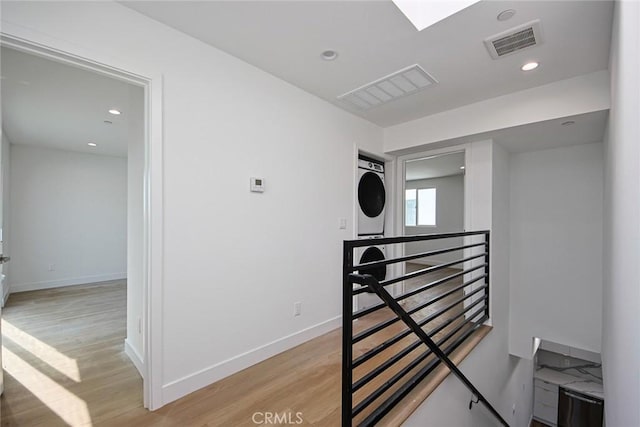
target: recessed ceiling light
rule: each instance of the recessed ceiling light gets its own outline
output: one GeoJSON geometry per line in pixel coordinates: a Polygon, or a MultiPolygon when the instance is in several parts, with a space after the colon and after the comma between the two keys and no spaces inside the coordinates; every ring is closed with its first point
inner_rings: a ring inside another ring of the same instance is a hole
{"type": "Polygon", "coordinates": [[[337,58],[338,54],[336,51],[332,50],[326,50],[321,53],[322,60],[323,59],[329,61],[335,60],[337,58]]]}
{"type": "Polygon", "coordinates": [[[113,122],[108,120],[104,120],[104,123],[108,125],[114,124],[113,123],[113,122]]]}
{"type": "Polygon", "coordinates": [[[93,147],[97,147],[97,144],[92,142],[90,142],[86,145],[93,147]]]}
{"type": "Polygon", "coordinates": [[[465,166],[461,166],[460,169],[463,170],[465,169],[465,166]]]}
{"type": "Polygon", "coordinates": [[[537,62],[530,62],[525,64],[521,67],[522,72],[523,71],[530,71],[536,69],[539,65],[539,63],[537,62]]]}
{"type": "Polygon", "coordinates": [[[122,113],[119,110],[115,109],[112,109],[108,110],[109,113],[113,115],[119,115],[122,113]]]}
{"type": "Polygon", "coordinates": [[[571,120],[567,121],[564,122],[560,124],[563,126],[569,126],[575,124],[575,121],[571,120]]]}
{"type": "Polygon", "coordinates": [[[508,20],[513,17],[516,13],[517,12],[513,9],[508,9],[501,12],[497,15],[497,20],[501,21],[505,21],[508,20]]]}

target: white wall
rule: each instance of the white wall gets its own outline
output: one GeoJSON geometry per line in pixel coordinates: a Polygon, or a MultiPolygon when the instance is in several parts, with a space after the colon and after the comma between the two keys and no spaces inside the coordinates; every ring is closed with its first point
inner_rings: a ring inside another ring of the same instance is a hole
{"type": "Polygon", "coordinates": [[[511,352],[521,357],[533,357],[532,339],[536,337],[599,353],[601,348],[603,165],[602,143],[596,143],[523,153],[512,154],[510,160],[511,204],[511,264],[510,277],[511,291],[510,308],[511,328],[510,332],[511,352]]]}
{"type": "Polygon", "coordinates": [[[14,144],[11,148],[11,194],[10,198],[11,220],[11,267],[10,284],[12,292],[102,281],[126,277],[126,159],[46,149],[14,144]],[[49,265],[54,265],[53,271],[49,271],[49,265]]]}
{"type": "Polygon", "coordinates": [[[352,223],[344,231],[338,228],[340,218],[352,218],[354,206],[355,165],[354,144],[367,152],[382,152],[381,129],[222,52],[113,2],[2,3],[2,27],[5,32],[145,75],[162,75],[163,97],[164,198],[164,245],[162,325],[163,331],[163,353],[154,358],[162,363],[163,402],[168,402],[289,347],[339,325],[341,310],[341,241],[352,236],[352,223]],[[262,194],[249,193],[249,177],[264,177],[267,190],[262,194]],[[293,302],[302,302],[302,316],[293,318],[293,302]]]}
{"type": "MultiPolygon", "coordinates": [[[[436,188],[436,226],[432,227],[428,226],[404,226],[404,235],[412,235],[432,233],[459,232],[464,229],[464,175],[460,174],[440,178],[406,181],[405,189],[420,188],[436,188]]],[[[439,249],[449,246],[459,246],[463,244],[462,238],[441,240],[436,242],[417,242],[405,244],[405,255],[439,249]]],[[[462,252],[453,252],[434,256],[424,260],[430,263],[440,263],[451,262],[462,258],[462,252]]]]}
{"type": "MultiPolygon", "coordinates": [[[[504,149],[490,141],[474,142],[466,152],[467,194],[468,203],[467,224],[470,230],[491,229],[491,320],[494,328],[460,365],[461,370],[493,405],[511,426],[527,426],[532,412],[532,387],[533,361],[510,356],[508,350],[509,308],[509,214],[508,210],[509,200],[508,178],[509,174],[508,155],[504,149]]],[[[450,375],[411,416],[404,425],[417,427],[426,425],[463,427],[492,426],[498,425],[493,416],[480,405],[476,405],[470,412],[467,407],[471,394],[455,376],[450,375]]]]}
{"type": "Polygon", "coordinates": [[[145,163],[144,138],[144,88],[130,85],[129,90],[129,106],[133,109],[129,114],[128,126],[127,185],[127,336],[125,342],[125,350],[139,370],[143,372],[144,349],[142,331],[143,311],[143,243],[144,231],[143,227],[144,207],[144,167],[145,163]]]}
{"type": "Polygon", "coordinates": [[[640,301],[640,186],[640,129],[638,113],[640,109],[640,61],[639,57],[640,45],[640,3],[633,1],[618,1],[615,6],[610,65],[612,79],[611,86],[612,102],[605,151],[605,228],[602,347],[603,370],[606,405],[605,410],[607,427],[640,426],[640,379],[640,332],[638,316],[640,301]]]}
{"type": "MultiPolygon", "coordinates": [[[[2,251],[5,256],[11,256],[10,229],[10,185],[11,163],[10,154],[11,156],[11,143],[4,130],[2,130],[0,167],[1,171],[1,216],[0,225],[2,236],[2,251]]],[[[9,283],[9,279],[11,263],[6,263],[2,265],[2,286],[0,286],[2,300],[1,304],[4,305],[11,291],[9,283]]]]}
{"type": "Polygon", "coordinates": [[[446,141],[459,138],[469,140],[468,136],[521,125],[608,109],[610,105],[609,94],[609,73],[605,70],[580,76],[485,100],[390,127],[384,129],[385,152],[412,151],[437,148],[451,144],[446,141]]]}

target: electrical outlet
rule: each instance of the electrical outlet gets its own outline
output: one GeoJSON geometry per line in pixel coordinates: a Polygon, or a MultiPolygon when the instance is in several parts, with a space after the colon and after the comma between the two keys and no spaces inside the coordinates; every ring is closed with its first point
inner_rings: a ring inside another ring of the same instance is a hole
{"type": "Polygon", "coordinates": [[[48,267],[48,271],[55,271],[56,266],[54,265],[56,264],[49,264],[48,267]]]}
{"type": "Polygon", "coordinates": [[[514,415],[515,417],[516,411],[516,405],[515,402],[512,406],[512,415],[514,415]]]}
{"type": "Polygon", "coordinates": [[[301,314],[301,302],[295,302],[294,305],[294,310],[293,314],[295,318],[295,316],[300,316],[301,314]]]}

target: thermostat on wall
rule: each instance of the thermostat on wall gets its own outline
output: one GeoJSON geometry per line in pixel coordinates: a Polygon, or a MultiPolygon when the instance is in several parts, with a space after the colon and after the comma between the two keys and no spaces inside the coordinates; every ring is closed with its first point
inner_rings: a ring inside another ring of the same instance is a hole
{"type": "Polygon", "coordinates": [[[250,177],[250,191],[253,192],[264,192],[264,180],[261,178],[250,177]]]}

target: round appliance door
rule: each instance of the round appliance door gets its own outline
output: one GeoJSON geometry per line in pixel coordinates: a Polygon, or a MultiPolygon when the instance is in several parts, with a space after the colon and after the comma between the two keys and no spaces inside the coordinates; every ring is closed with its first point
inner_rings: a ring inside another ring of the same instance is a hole
{"type": "Polygon", "coordinates": [[[360,207],[364,214],[369,217],[374,218],[378,216],[383,212],[385,204],[386,194],[383,181],[378,174],[371,172],[365,172],[360,179],[358,187],[358,199],[360,207]]]}
{"type": "MultiPolygon", "coordinates": [[[[375,247],[368,247],[363,253],[359,261],[360,264],[372,262],[385,260],[385,257],[383,253],[379,248],[375,247]]],[[[373,276],[376,280],[381,281],[386,278],[386,266],[380,266],[376,267],[366,267],[359,270],[359,274],[369,274],[373,276]]]]}

